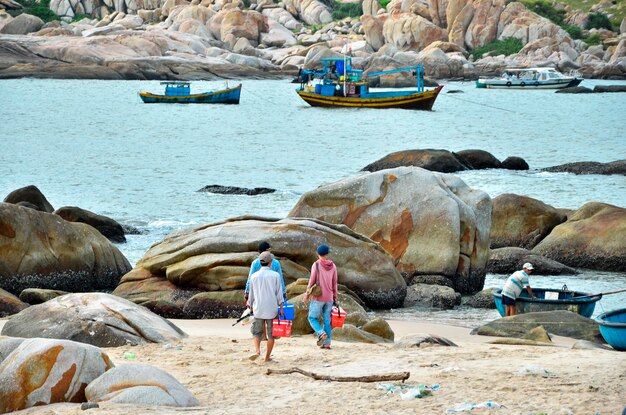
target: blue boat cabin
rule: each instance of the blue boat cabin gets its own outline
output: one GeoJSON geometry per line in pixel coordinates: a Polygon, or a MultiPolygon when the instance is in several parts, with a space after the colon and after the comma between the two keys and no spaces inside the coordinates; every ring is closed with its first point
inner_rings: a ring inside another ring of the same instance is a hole
{"type": "Polygon", "coordinates": [[[190,82],[173,82],[168,81],[164,82],[161,82],[161,85],[165,85],[165,96],[186,96],[190,95],[190,82]]]}

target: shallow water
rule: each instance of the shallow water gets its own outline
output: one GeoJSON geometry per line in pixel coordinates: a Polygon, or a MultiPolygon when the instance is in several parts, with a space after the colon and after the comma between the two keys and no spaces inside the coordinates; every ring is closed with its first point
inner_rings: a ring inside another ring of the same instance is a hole
{"type": "MultiPolygon", "coordinates": [[[[556,94],[550,91],[494,90],[475,89],[473,83],[446,82],[432,112],[397,110],[322,109],[309,107],[293,91],[298,86],[287,81],[244,80],[240,106],[143,104],[137,95],[138,90],[162,91],[157,81],[21,80],[0,80],[0,195],[34,183],[55,207],[76,205],[147,231],[146,235],[128,235],[128,243],[117,245],[134,264],[150,246],[174,229],[245,214],[284,217],[303,193],[320,185],[359,174],[362,167],[392,152],[420,148],[434,148],[451,150],[484,149],[502,160],[511,155],[523,157],[531,167],[530,171],[485,170],[458,173],[468,185],[485,190],[492,198],[503,193],[525,194],[557,207],[574,209],[589,201],[600,201],[626,207],[626,177],[539,172],[535,169],[576,161],[610,161],[626,158],[626,94],[556,94]],[[276,188],[277,193],[250,197],[201,193],[196,191],[209,184],[276,188]],[[449,90],[464,91],[450,95],[449,90]]],[[[615,290],[626,285],[624,274],[587,272],[566,280],[580,282],[580,291],[596,291],[598,281],[615,290]]],[[[225,82],[194,82],[192,92],[222,88],[225,82]]],[[[582,86],[620,82],[585,80],[582,86]]],[[[557,278],[546,281],[547,286],[562,285],[557,278]]],[[[626,304],[625,296],[617,304],[607,303],[612,307],[626,304]]],[[[471,320],[469,310],[463,319],[471,320]]]]}

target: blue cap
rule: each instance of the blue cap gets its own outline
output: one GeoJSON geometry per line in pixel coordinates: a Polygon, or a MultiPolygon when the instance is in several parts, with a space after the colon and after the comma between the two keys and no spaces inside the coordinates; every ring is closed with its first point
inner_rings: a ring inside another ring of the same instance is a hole
{"type": "Polygon", "coordinates": [[[328,254],[329,252],[329,248],[327,245],[323,244],[317,247],[317,253],[322,256],[324,256],[328,254]]]}

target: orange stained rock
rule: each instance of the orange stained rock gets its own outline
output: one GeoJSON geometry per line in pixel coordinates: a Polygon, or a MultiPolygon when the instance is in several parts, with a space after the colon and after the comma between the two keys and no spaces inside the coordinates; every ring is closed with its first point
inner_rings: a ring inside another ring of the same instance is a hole
{"type": "Polygon", "coordinates": [[[16,233],[12,226],[8,223],[7,223],[0,221],[0,235],[3,236],[10,238],[14,238],[16,235],[16,233]]]}
{"type": "Polygon", "coordinates": [[[147,386],[152,386],[157,387],[161,389],[167,393],[168,389],[160,383],[148,381],[132,380],[125,380],[127,381],[117,382],[111,385],[107,389],[107,393],[111,393],[127,389],[134,387],[147,386]]]}
{"type": "Polygon", "coordinates": [[[384,239],[382,231],[380,230],[373,234],[370,238],[381,245],[394,259],[394,264],[397,265],[400,259],[405,253],[409,244],[409,236],[414,229],[412,215],[408,209],[406,209],[401,213],[400,222],[393,226],[391,230],[389,240],[384,239]]]}
{"type": "Polygon", "coordinates": [[[343,223],[350,228],[353,229],[355,223],[359,219],[363,212],[367,210],[370,206],[374,205],[383,201],[387,195],[389,189],[389,185],[397,180],[397,176],[390,174],[392,175],[386,175],[381,186],[381,193],[379,197],[371,203],[357,208],[356,209],[354,205],[355,201],[352,200],[348,209],[348,212],[344,218],[343,223]]]}

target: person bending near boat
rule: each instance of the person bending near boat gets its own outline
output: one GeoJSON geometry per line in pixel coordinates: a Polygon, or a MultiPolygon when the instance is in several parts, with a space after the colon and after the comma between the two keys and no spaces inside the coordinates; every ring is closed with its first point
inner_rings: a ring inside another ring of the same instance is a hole
{"type": "Polygon", "coordinates": [[[272,334],[273,321],[279,314],[284,316],[283,305],[283,295],[281,287],[280,276],[277,272],[271,270],[272,256],[268,250],[260,254],[259,259],[261,265],[261,269],[253,274],[250,279],[249,294],[248,300],[250,309],[254,316],[254,322],[252,323],[251,332],[253,336],[253,343],[255,350],[255,354],[251,356],[251,360],[255,360],[261,353],[260,347],[261,343],[261,338],[265,331],[267,338],[267,348],[265,356],[265,362],[271,361],[271,355],[275,341],[272,334]]]}
{"type": "Polygon", "coordinates": [[[528,276],[533,272],[534,268],[531,263],[525,263],[522,268],[522,270],[514,272],[506,281],[502,290],[502,301],[506,308],[505,315],[507,317],[516,315],[516,308],[515,306],[516,300],[520,295],[524,287],[525,287],[532,299],[537,298],[533,295],[531,285],[530,287],[528,276]]]}
{"type": "Polygon", "coordinates": [[[317,249],[318,260],[312,266],[311,271],[311,275],[304,298],[305,305],[309,300],[309,296],[311,296],[311,303],[309,309],[308,320],[317,337],[317,345],[324,349],[331,349],[331,313],[333,305],[336,301],[338,292],[337,287],[337,269],[332,260],[328,259],[329,249],[328,245],[320,245],[317,249]],[[316,284],[321,288],[321,292],[317,295],[310,293],[310,289],[316,284]],[[323,326],[319,322],[320,315],[323,320],[323,326]]]}

